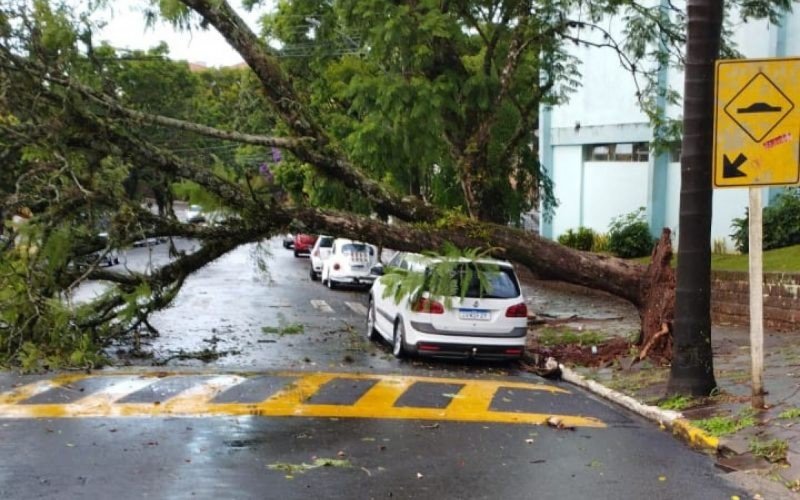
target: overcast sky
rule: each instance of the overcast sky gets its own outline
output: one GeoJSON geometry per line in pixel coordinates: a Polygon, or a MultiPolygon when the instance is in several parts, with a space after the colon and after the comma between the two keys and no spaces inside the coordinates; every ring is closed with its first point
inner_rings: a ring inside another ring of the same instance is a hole
{"type": "MultiPolygon", "coordinates": [[[[169,25],[162,22],[152,28],[145,28],[143,9],[148,0],[117,0],[110,3],[113,7],[102,14],[99,19],[107,20],[108,24],[99,35],[100,40],[107,40],[113,47],[133,49],[150,49],[163,40],[169,45],[171,58],[203,63],[210,66],[225,66],[240,63],[242,59],[212,27],[207,30],[188,33],[178,32],[169,25]]],[[[266,11],[263,7],[249,14],[241,6],[239,0],[229,0],[239,13],[256,32],[260,31],[257,25],[259,14],[266,11]]],[[[77,4],[85,0],[76,0],[77,4]]]]}

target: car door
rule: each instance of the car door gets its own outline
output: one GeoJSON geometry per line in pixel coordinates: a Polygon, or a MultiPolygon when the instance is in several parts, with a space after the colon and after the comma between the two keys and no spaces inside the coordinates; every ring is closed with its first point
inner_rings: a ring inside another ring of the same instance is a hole
{"type": "MultiPolygon", "coordinates": [[[[372,287],[373,300],[375,301],[376,313],[376,322],[379,326],[379,330],[385,333],[390,339],[393,334],[394,323],[394,318],[398,315],[399,309],[399,305],[395,304],[394,295],[394,290],[387,292],[385,275],[376,280],[372,287]],[[383,296],[388,293],[386,297],[383,296]]],[[[407,269],[407,263],[405,260],[405,252],[398,252],[390,261],[387,265],[387,270],[394,268],[407,269]]]]}

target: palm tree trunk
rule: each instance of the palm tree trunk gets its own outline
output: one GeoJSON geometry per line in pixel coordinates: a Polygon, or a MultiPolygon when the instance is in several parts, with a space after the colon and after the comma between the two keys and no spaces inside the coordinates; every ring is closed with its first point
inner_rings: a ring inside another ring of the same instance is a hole
{"type": "Polygon", "coordinates": [[[688,0],[688,26],[684,92],[684,126],[679,225],[679,249],[672,363],[667,392],[696,395],[708,395],[716,386],[713,369],[710,311],[710,233],[712,213],[712,193],[711,180],[714,90],[714,64],[719,54],[723,7],[723,0],[688,0]]]}

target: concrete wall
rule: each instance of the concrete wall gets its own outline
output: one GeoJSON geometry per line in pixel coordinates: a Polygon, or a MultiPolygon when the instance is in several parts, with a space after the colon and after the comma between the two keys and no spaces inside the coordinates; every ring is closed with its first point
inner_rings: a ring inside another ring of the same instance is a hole
{"type": "Polygon", "coordinates": [[[586,162],[584,169],[584,186],[583,226],[588,227],[600,232],[607,232],[611,220],[620,215],[629,213],[647,205],[647,194],[648,163],[632,162],[586,162]]]}
{"type": "MultiPolygon", "coordinates": [[[[764,327],[782,331],[800,331],[800,274],[764,274],[764,327]]],[[[749,273],[715,272],[712,275],[712,321],[717,324],[749,325],[749,273]]]]}

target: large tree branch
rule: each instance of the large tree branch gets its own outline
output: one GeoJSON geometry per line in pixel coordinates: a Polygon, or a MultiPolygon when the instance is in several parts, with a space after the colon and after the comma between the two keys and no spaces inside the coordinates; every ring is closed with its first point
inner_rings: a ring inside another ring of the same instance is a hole
{"type": "Polygon", "coordinates": [[[407,221],[426,220],[438,217],[439,211],[421,200],[401,198],[367,176],[360,170],[342,158],[340,153],[330,146],[329,139],[322,129],[306,112],[308,108],[295,92],[277,61],[268,48],[248,27],[225,0],[180,0],[194,10],[218,31],[249,65],[261,82],[266,96],[276,111],[296,135],[316,139],[313,146],[297,148],[294,152],[299,159],[315,166],[323,174],[361,192],[381,213],[394,215],[407,221]]]}

